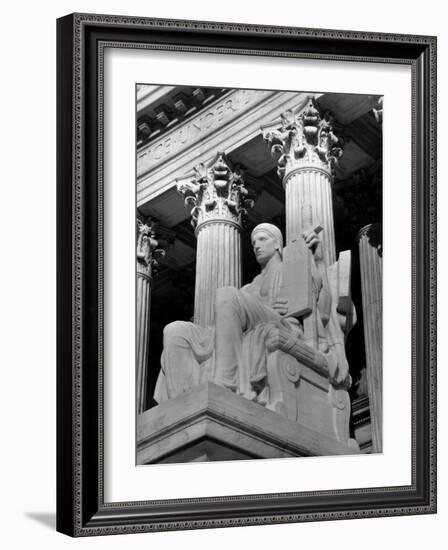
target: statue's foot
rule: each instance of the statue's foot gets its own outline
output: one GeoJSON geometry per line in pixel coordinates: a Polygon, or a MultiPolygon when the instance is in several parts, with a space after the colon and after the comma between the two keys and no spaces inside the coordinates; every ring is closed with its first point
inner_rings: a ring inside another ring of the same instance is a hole
{"type": "Polygon", "coordinates": [[[258,395],[255,391],[251,390],[247,390],[249,391],[237,391],[238,394],[243,397],[249,400],[257,402],[258,395]]]}

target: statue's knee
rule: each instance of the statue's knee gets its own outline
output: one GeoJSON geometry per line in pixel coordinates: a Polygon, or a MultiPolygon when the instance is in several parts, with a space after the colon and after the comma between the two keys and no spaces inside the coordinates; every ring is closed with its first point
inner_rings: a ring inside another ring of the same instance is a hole
{"type": "Polygon", "coordinates": [[[184,322],[180,321],[175,321],[170,323],[164,327],[163,332],[164,347],[171,342],[172,342],[183,336],[185,331],[184,326],[184,322]]]}
{"type": "Polygon", "coordinates": [[[216,294],[215,304],[217,309],[224,308],[229,305],[234,303],[234,298],[237,292],[238,292],[236,288],[228,286],[229,287],[222,287],[217,289],[216,294]]]}

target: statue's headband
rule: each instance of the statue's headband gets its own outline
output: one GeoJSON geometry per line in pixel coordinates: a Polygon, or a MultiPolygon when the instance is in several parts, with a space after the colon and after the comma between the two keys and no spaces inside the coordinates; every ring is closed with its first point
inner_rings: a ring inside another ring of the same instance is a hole
{"type": "Polygon", "coordinates": [[[272,224],[268,223],[261,223],[254,228],[251,234],[251,242],[254,236],[258,231],[263,231],[273,238],[278,242],[280,255],[282,255],[283,245],[283,237],[281,232],[279,228],[272,224]]]}

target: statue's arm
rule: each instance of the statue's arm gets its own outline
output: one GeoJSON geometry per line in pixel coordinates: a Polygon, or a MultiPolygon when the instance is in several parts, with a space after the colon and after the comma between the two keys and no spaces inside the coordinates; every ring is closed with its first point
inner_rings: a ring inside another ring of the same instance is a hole
{"type": "Polygon", "coordinates": [[[316,266],[321,280],[322,281],[322,285],[318,296],[317,305],[323,325],[326,326],[330,318],[331,313],[332,299],[331,292],[326,269],[325,265],[322,261],[320,264],[316,266]]]}
{"type": "Polygon", "coordinates": [[[257,275],[252,281],[252,282],[242,286],[240,290],[243,290],[252,294],[253,294],[257,293],[255,291],[259,286],[258,282],[260,278],[260,275],[257,275]]]}
{"type": "Polygon", "coordinates": [[[328,323],[331,313],[331,309],[332,297],[325,264],[323,260],[322,245],[319,235],[313,230],[311,230],[304,234],[304,238],[307,245],[313,254],[313,271],[312,269],[313,283],[318,296],[317,301],[317,305],[324,327],[328,323]]]}

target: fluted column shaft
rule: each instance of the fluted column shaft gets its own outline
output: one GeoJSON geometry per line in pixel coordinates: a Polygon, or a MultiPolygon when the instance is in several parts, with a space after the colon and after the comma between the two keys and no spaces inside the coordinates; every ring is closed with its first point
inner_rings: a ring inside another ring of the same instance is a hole
{"type": "Polygon", "coordinates": [[[313,229],[319,224],[323,230],[320,236],[324,261],[328,267],[336,261],[332,193],[331,188],[333,170],[342,154],[342,150],[339,140],[333,132],[333,118],[328,112],[322,117],[312,96],[304,109],[288,110],[279,119],[263,129],[264,139],[268,142],[273,156],[277,158],[278,174],[282,179],[286,194],[286,241],[287,245],[308,230],[313,229]]]}
{"type": "Polygon", "coordinates": [[[202,163],[195,167],[191,173],[177,183],[178,191],[184,195],[186,204],[193,205],[191,214],[197,240],[194,322],[202,326],[209,326],[214,324],[215,293],[218,288],[225,286],[241,287],[241,232],[242,220],[247,208],[253,207],[253,201],[247,198],[248,192],[245,187],[242,168],[230,164],[224,153],[220,153],[208,164],[202,163]]]}
{"type": "Polygon", "coordinates": [[[380,239],[381,228],[379,224],[365,226],[358,234],[360,259],[362,297],[365,345],[366,349],[366,367],[368,394],[370,405],[373,451],[382,452],[382,311],[382,263],[380,239]]]}
{"type": "Polygon", "coordinates": [[[154,239],[154,232],[152,227],[142,223],[139,219],[137,224],[138,234],[137,238],[136,269],[136,301],[137,306],[136,317],[136,378],[137,412],[142,413],[146,408],[146,400],[148,373],[148,368],[150,317],[151,291],[153,280],[153,268],[157,266],[156,256],[164,256],[164,251],[156,248],[158,245],[158,241],[154,239]]]}
{"type": "Polygon", "coordinates": [[[137,405],[139,413],[144,411],[146,407],[146,396],[147,380],[150,318],[151,291],[152,285],[152,278],[144,273],[137,270],[137,301],[136,324],[137,340],[136,344],[137,348],[137,405]]]}
{"type": "Polygon", "coordinates": [[[205,326],[214,325],[214,302],[216,289],[224,286],[241,287],[241,248],[240,227],[236,224],[216,220],[200,226],[197,237],[197,251],[195,297],[194,319],[195,323],[205,326]]]}
{"type": "Polygon", "coordinates": [[[293,169],[284,176],[286,216],[286,241],[288,245],[305,231],[313,228],[312,226],[318,223],[322,226],[323,230],[320,236],[322,245],[324,260],[327,266],[333,264],[336,260],[334,225],[330,172],[303,165],[303,167],[293,169]],[[305,219],[303,213],[308,209],[311,214],[310,219],[305,219]]]}

